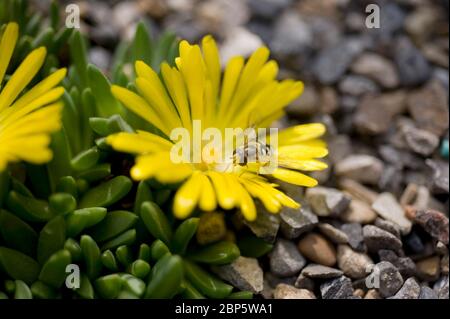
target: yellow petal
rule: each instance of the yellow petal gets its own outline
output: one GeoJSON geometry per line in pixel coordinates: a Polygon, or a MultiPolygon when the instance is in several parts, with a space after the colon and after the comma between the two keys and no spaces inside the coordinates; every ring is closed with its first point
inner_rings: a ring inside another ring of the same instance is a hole
{"type": "Polygon", "coordinates": [[[183,66],[181,70],[187,89],[189,99],[192,118],[193,120],[198,119],[202,119],[203,112],[204,108],[204,94],[205,72],[201,52],[199,46],[195,45],[189,50],[187,58],[183,61],[183,66]]]}
{"type": "Polygon", "coordinates": [[[192,175],[181,187],[176,193],[174,198],[173,211],[175,216],[180,219],[183,219],[188,217],[196,206],[199,200],[201,192],[202,180],[199,173],[192,175]]]}
{"type": "Polygon", "coordinates": [[[268,190],[263,188],[264,183],[260,183],[256,180],[249,179],[245,178],[241,178],[241,183],[253,197],[259,198],[269,213],[276,213],[281,209],[281,205],[277,199],[268,190]]]}
{"type": "Polygon", "coordinates": [[[20,108],[11,107],[0,113],[0,121],[2,124],[3,128],[13,123],[18,119],[25,115],[30,113],[41,107],[54,102],[60,98],[64,93],[64,88],[58,87],[49,91],[35,99],[28,104],[20,108]]]}
{"type": "Polygon", "coordinates": [[[16,101],[12,106],[17,109],[20,109],[31,102],[52,89],[60,83],[64,78],[66,76],[67,70],[65,67],[56,71],[40,82],[16,101]]]}
{"type": "Polygon", "coordinates": [[[277,168],[272,174],[273,177],[286,182],[292,184],[300,186],[313,187],[317,185],[317,181],[314,179],[310,177],[299,172],[281,168],[277,168]]]}
{"type": "Polygon", "coordinates": [[[217,202],[216,197],[213,186],[210,179],[205,175],[201,173],[202,185],[202,189],[200,197],[199,206],[203,211],[214,211],[217,207],[217,202]]]}
{"type": "Polygon", "coordinates": [[[278,136],[280,146],[281,145],[292,144],[301,142],[317,138],[321,136],[326,132],[326,126],[320,123],[310,123],[312,124],[307,124],[290,127],[280,132],[278,136]]]}
{"type": "Polygon", "coordinates": [[[278,157],[278,165],[282,167],[298,170],[309,171],[319,171],[328,168],[328,166],[326,163],[316,160],[313,159],[309,160],[302,160],[304,159],[297,160],[289,158],[284,158],[278,157]]]}
{"type": "Polygon", "coordinates": [[[0,111],[11,105],[12,103],[25,87],[33,78],[37,73],[43,64],[45,59],[46,54],[46,50],[43,46],[31,52],[25,59],[13,74],[10,79],[5,86],[0,95],[0,111]]]}
{"type": "Polygon", "coordinates": [[[247,97],[252,87],[255,83],[254,80],[266,62],[269,56],[270,52],[267,47],[261,47],[252,54],[249,59],[242,71],[242,74],[237,85],[235,93],[230,107],[229,114],[232,115],[236,114],[242,104],[247,97]]]}
{"type": "Polygon", "coordinates": [[[173,184],[181,182],[187,178],[192,175],[193,169],[191,165],[187,164],[174,164],[172,165],[166,165],[156,172],[154,176],[160,183],[167,184],[173,184]]]}
{"type": "Polygon", "coordinates": [[[140,95],[146,100],[155,112],[163,122],[171,128],[178,127],[181,125],[178,115],[172,103],[165,99],[164,96],[165,92],[164,92],[159,89],[153,84],[145,78],[139,76],[136,80],[136,86],[140,95]]]}
{"type": "Polygon", "coordinates": [[[114,134],[107,137],[107,143],[111,145],[114,149],[118,151],[136,154],[145,154],[157,152],[162,149],[161,144],[157,142],[146,138],[141,135],[135,133],[119,132],[121,133],[114,134]]]}
{"type": "Polygon", "coordinates": [[[245,219],[249,220],[247,221],[252,221],[256,220],[257,214],[256,208],[253,200],[247,190],[243,187],[241,183],[237,183],[238,186],[236,190],[240,195],[241,199],[240,204],[240,210],[245,219]]]}
{"type": "Polygon", "coordinates": [[[212,171],[208,172],[208,174],[211,179],[213,185],[217,195],[217,199],[220,206],[226,210],[231,209],[235,206],[235,197],[233,193],[234,190],[230,188],[230,186],[225,177],[226,173],[219,173],[212,171]]]}
{"type": "Polygon", "coordinates": [[[192,131],[192,123],[189,105],[186,88],[181,74],[177,69],[171,67],[166,63],[161,64],[161,72],[165,83],[171,97],[176,106],[177,109],[184,127],[191,131],[192,131]]]}
{"type": "Polygon", "coordinates": [[[304,143],[300,143],[302,144],[298,144],[281,146],[278,149],[278,153],[279,157],[283,158],[296,159],[303,159],[322,158],[328,155],[328,151],[325,147],[311,146],[304,143]]]}
{"type": "Polygon", "coordinates": [[[160,118],[148,103],[141,97],[135,93],[127,89],[114,85],[111,88],[112,94],[129,109],[144,119],[158,128],[167,135],[170,135],[170,128],[162,122],[160,118]]]}
{"type": "Polygon", "coordinates": [[[18,38],[19,28],[17,23],[12,22],[7,25],[5,30],[0,40],[0,52],[1,56],[0,63],[0,87],[11,58],[18,38]]]}
{"type": "Polygon", "coordinates": [[[63,103],[54,103],[56,104],[49,105],[34,112],[23,116],[14,121],[7,123],[10,124],[0,130],[0,136],[7,135],[9,140],[15,137],[43,133],[52,133],[58,131],[61,127],[60,114],[63,107],[63,103]]]}
{"type": "Polygon", "coordinates": [[[215,41],[212,36],[208,35],[203,38],[202,43],[202,48],[204,56],[205,63],[207,68],[209,79],[211,80],[212,90],[212,95],[216,100],[217,98],[220,83],[221,71],[219,52],[215,41]]]}
{"type": "Polygon", "coordinates": [[[221,96],[218,113],[218,120],[223,120],[222,117],[230,111],[228,107],[232,99],[242,70],[244,65],[244,59],[241,57],[235,57],[230,60],[225,69],[221,92],[221,96]]]}

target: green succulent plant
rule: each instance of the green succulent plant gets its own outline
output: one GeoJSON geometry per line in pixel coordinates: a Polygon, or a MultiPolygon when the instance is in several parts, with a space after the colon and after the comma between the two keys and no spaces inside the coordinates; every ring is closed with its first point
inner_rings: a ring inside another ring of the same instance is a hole
{"type": "Polygon", "coordinates": [[[47,165],[16,164],[8,171],[0,173],[0,298],[32,299],[80,298],[84,299],[103,298],[133,299],[138,298],[252,298],[252,293],[238,291],[211,273],[211,267],[232,262],[243,252],[247,256],[260,256],[266,254],[273,246],[251,236],[238,240],[238,244],[223,240],[201,245],[195,240],[200,220],[197,216],[179,222],[168,213],[175,185],[162,185],[152,180],[133,183],[128,176],[129,156],[112,151],[105,141],[106,136],[119,132],[131,132],[140,127],[152,132],[156,129],[125,109],[111,93],[111,82],[132,88],[133,72],[126,73],[127,66],[140,59],[157,70],[162,60],[173,65],[179,42],[173,34],[167,33],[154,40],[144,22],[138,24],[133,40],[119,45],[108,77],[94,65],[88,63],[88,42],[79,31],[61,27],[57,1],[53,1],[46,28],[44,17],[29,12],[27,0],[3,0],[0,4],[0,25],[13,20],[18,22],[21,31],[19,43],[11,64],[16,64],[30,51],[40,46],[48,47],[48,60],[37,78],[41,79],[60,66],[64,56],[69,59],[69,74],[63,83],[65,90],[62,117],[63,128],[52,136],[53,159],[47,165]],[[80,287],[72,289],[67,288],[68,266],[73,264],[80,266],[80,287]]]}

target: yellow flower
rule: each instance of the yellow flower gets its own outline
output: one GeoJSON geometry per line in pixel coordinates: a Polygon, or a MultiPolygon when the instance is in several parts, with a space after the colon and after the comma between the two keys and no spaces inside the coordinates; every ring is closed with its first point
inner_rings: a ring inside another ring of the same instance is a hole
{"type": "MultiPolygon", "coordinates": [[[[277,81],[278,66],[275,61],[268,61],[270,51],[265,47],[257,49],[246,63],[243,57],[236,57],[230,60],[222,76],[220,60],[217,47],[212,37],[208,36],[202,40],[202,47],[183,41],[179,45],[180,55],[176,60],[176,68],[165,63],[161,64],[161,77],[143,62],[137,60],[135,67],[137,76],[135,84],[138,93],[116,86],[112,87],[112,94],[129,109],[155,126],[168,137],[175,128],[184,127],[193,135],[194,120],[201,120],[202,127],[215,127],[223,131],[227,128],[267,127],[284,114],[283,109],[303,92],[303,83],[291,80],[277,81]]],[[[178,189],[174,198],[173,211],[177,218],[187,218],[197,206],[204,211],[213,211],[219,206],[226,210],[238,207],[247,220],[255,220],[257,214],[253,198],[259,199],[270,213],[276,213],[284,206],[298,209],[299,205],[281,191],[267,177],[271,177],[297,185],[311,187],[317,184],[316,180],[299,172],[325,169],[328,165],[316,159],[327,155],[326,144],[318,138],[325,133],[325,127],[321,124],[297,125],[280,132],[278,136],[278,167],[268,176],[260,175],[248,165],[232,164],[232,169],[213,163],[175,163],[171,160],[170,153],[174,143],[169,139],[144,131],[133,133],[120,133],[109,136],[106,140],[115,150],[136,154],[136,162],[130,173],[134,180],[154,178],[164,183],[186,182],[178,189]]]]}
{"type": "Polygon", "coordinates": [[[63,105],[57,102],[65,90],[61,87],[56,87],[66,75],[66,69],[60,69],[23,94],[25,88],[32,80],[44,63],[46,55],[46,50],[43,46],[31,52],[20,65],[4,85],[3,81],[18,38],[18,24],[9,22],[0,38],[0,172],[4,170],[9,162],[24,160],[36,164],[41,164],[51,160],[52,154],[48,146],[50,142],[50,133],[60,130],[60,111],[63,105]]]}

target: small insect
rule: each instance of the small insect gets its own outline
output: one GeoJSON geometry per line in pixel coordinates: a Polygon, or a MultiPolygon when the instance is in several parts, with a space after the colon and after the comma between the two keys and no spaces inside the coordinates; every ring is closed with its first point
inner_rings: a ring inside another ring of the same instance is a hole
{"type": "Polygon", "coordinates": [[[268,163],[271,159],[272,151],[270,146],[264,142],[259,140],[258,137],[253,137],[249,138],[245,135],[243,145],[235,149],[233,153],[233,157],[234,163],[241,166],[245,166],[251,163],[259,163],[260,165],[264,165],[268,163]]]}

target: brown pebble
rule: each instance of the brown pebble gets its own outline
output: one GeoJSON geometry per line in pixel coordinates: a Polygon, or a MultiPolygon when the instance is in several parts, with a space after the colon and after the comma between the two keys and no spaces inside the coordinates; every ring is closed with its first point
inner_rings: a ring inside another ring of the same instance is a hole
{"type": "Polygon", "coordinates": [[[274,291],[274,299],[316,299],[315,295],[311,291],[304,289],[299,289],[289,285],[281,283],[281,284],[277,285],[277,286],[274,291]]]}
{"type": "Polygon", "coordinates": [[[406,205],[404,206],[405,216],[410,220],[414,220],[416,215],[417,209],[410,205],[406,205]]]}
{"type": "Polygon", "coordinates": [[[440,270],[441,262],[439,257],[437,256],[433,256],[421,260],[416,263],[417,270],[418,276],[422,279],[426,281],[432,281],[437,280],[440,274],[440,270]]]}
{"type": "Polygon", "coordinates": [[[299,251],[307,258],[315,263],[331,267],[336,263],[336,250],[334,246],[326,239],[322,236],[318,234],[314,233],[309,233],[299,241],[298,246],[299,251]]]}
{"type": "Polygon", "coordinates": [[[364,299],[381,299],[381,297],[376,289],[371,289],[365,294],[364,299]]]}
{"type": "Polygon", "coordinates": [[[354,296],[364,298],[365,294],[364,290],[360,289],[355,289],[353,293],[354,296]]]}

